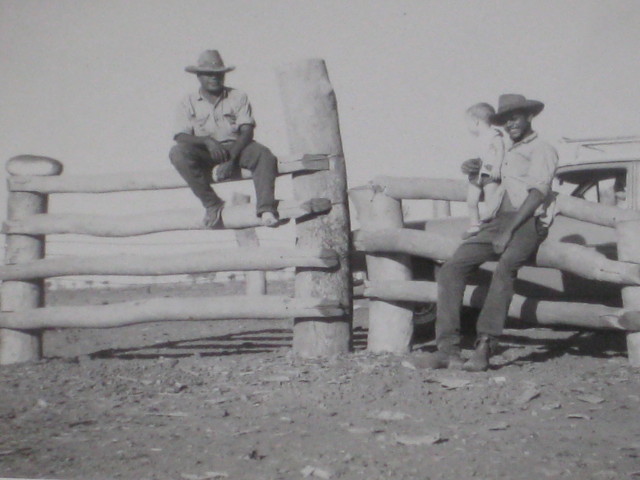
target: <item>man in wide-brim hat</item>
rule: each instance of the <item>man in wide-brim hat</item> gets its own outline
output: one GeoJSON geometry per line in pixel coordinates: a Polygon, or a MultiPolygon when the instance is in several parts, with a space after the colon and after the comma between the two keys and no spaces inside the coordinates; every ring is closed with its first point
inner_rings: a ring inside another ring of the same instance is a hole
{"type": "MultiPolygon", "coordinates": [[[[558,155],[553,147],[538,137],[532,128],[532,119],[544,109],[544,103],[514,94],[500,96],[498,111],[491,117],[492,122],[503,127],[513,143],[505,154],[501,169],[501,184],[493,198],[487,200],[490,213],[489,220],[482,224],[478,234],[465,240],[450,259],[442,267],[438,275],[438,294],[436,332],[437,353],[429,358],[428,365],[434,368],[462,368],[469,371],[488,370],[490,357],[495,350],[498,338],[502,332],[513,293],[513,285],[518,269],[530,260],[545,237],[553,214],[549,208],[552,203],[551,185],[558,162],[558,155]],[[460,309],[467,279],[479,266],[488,261],[498,261],[482,310],[478,318],[476,348],[470,359],[464,362],[460,353],[460,309]]],[[[481,165],[479,158],[463,163],[463,173],[476,175],[481,165]]]]}
{"type": "Polygon", "coordinates": [[[171,150],[169,156],[172,163],[205,208],[204,225],[209,228],[220,227],[224,203],[211,186],[211,182],[225,180],[238,175],[240,167],[251,170],[256,192],[257,203],[256,211],[265,226],[277,226],[274,193],[274,187],[277,170],[277,159],[268,148],[253,140],[255,123],[247,95],[239,90],[225,86],[225,73],[235,70],[233,66],[226,66],[217,50],[207,50],[201,54],[196,65],[187,66],[185,70],[196,75],[201,87],[184,97],[177,110],[174,140],[176,144],[171,150]]]}

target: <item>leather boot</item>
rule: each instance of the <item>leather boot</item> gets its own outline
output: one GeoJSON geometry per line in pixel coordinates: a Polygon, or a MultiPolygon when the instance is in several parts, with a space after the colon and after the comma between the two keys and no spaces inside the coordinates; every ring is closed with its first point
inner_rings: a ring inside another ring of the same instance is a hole
{"type": "Polygon", "coordinates": [[[494,349],[494,341],[489,335],[480,335],[476,341],[475,346],[475,350],[469,360],[465,362],[463,366],[462,365],[463,370],[473,372],[480,372],[488,370],[489,366],[489,361],[494,349]]]}
{"type": "Polygon", "coordinates": [[[464,363],[464,361],[458,352],[449,352],[438,351],[432,354],[429,354],[425,357],[418,359],[414,362],[416,367],[428,369],[461,369],[464,363]]]}

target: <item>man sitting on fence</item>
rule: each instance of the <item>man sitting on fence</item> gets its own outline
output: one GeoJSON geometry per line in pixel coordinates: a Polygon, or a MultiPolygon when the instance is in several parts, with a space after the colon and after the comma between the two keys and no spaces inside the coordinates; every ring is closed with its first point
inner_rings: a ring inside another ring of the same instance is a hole
{"type": "Polygon", "coordinates": [[[187,72],[196,74],[200,84],[199,90],[184,97],[178,108],[174,140],[178,143],[170,150],[170,160],[206,209],[204,224],[208,229],[220,226],[224,203],[211,187],[211,182],[225,180],[239,175],[240,167],[251,170],[257,197],[257,215],[261,217],[264,226],[277,226],[274,193],[274,187],[277,170],[277,159],[268,148],[253,140],[255,122],[247,95],[239,90],[224,86],[225,74],[235,68],[231,66],[225,66],[217,50],[209,50],[201,53],[197,65],[185,67],[187,72]]]}
{"type": "MultiPolygon", "coordinates": [[[[494,125],[503,125],[513,144],[505,154],[501,174],[502,183],[492,202],[494,209],[489,221],[483,224],[479,233],[463,242],[450,260],[445,263],[439,272],[436,332],[437,352],[429,358],[429,366],[436,368],[462,368],[469,371],[483,371],[488,369],[490,356],[495,350],[497,338],[502,332],[513,295],[513,284],[519,268],[535,254],[539,245],[546,237],[550,221],[551,187],[558,161],[557,152],[552,146],[540,139],[532,129],[531,120],[544,109],[544,103],[527,99],[521,95],[508,94],[500,96],[498,112],[491,117],[494,125]],[[460,354],[460,311],[467,279],[485,261],[498,261],[483,307],[478,318],[476,348],[470,359],[464,363],[460,354]]],[[[478,158],[463,163],[463,172],[469,175],[477,175],[481,165],[478,158]]]]}

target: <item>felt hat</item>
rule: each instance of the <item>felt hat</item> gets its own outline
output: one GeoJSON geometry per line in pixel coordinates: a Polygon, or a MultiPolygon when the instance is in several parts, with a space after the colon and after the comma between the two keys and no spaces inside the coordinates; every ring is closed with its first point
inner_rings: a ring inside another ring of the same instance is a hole
{"type": "Polygon", "coordinates": [[[499,97],[498,110],[495,114],[491,116],[491,122],[496,125],[504,125],[509,115],[515,111],[524,111],[536,116],[544,109],[544,103],[534,100],[526,99],[525,96],[518,94],[504,94],[499,97]]]}
{"type": "Polygon", "coordinates": [[[231,71],[236,68],[233,66],[225,66],[225,65],[220,54],[217,50],[207,50],[201,53],[195,66],[188,66],[184,69],[188,72],[196,74],[201,73],[223,73],[231,71]]]}

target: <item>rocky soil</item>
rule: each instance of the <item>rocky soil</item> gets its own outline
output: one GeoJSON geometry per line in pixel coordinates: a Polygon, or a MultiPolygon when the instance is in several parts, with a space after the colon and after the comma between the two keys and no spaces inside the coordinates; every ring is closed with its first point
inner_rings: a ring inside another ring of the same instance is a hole
{"type": "MultiPolygon", "coordinates": [[[[502,352],[494,359],[495,367],[485,374],[417,369],[424,352],[433,349],[428,336],[419,340],[413,353],[404,357],[366,353],[366,302],[358,301],[354,353],[329,360],[301,360],[290,355],[291,321],[194,322],[135,326],[110,330],[72,330],[47,332],[45,342],[46,359],[36,363],[0,367],[0,477],[75,479],[235,479],[239,480],[342,479],[448,479],[640,479],[640,372],[627,366],[624,334],[528,329],[507,329],[502,352]]],[[[166,286],[91,293],[80,291],[49,292],[49,304],[106,303],[161,292],[166,286]]],[[[240,290],[239,283],[198,287],[216,295],[240,290]]]]}

